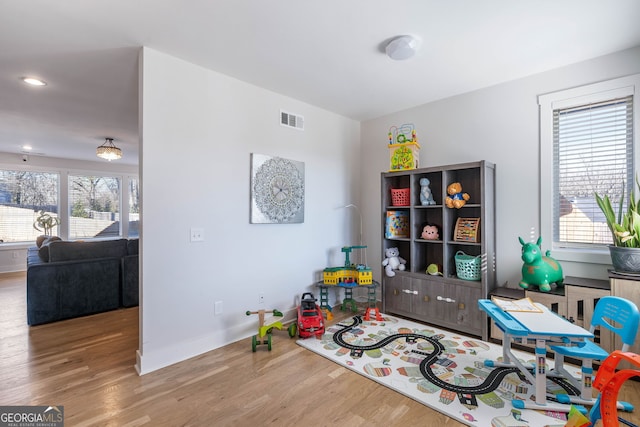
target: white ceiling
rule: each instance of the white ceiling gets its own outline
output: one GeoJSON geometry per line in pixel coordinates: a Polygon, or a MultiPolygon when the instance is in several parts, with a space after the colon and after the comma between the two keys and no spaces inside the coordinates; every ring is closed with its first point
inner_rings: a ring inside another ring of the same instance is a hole
{"type": "Polygon", "coordinates": [[[140,46],[147,46],[185,60],[357,120],[365,120],[455,95],[640,45],[640,1],[634,0],[171,0],[0,0],[0,152],[19,153],[23,144],[33,145],[33,152],[55,157],[95,160],[95,147],[111,136],[126,154],[121,163],[137,163],[137,54],[140,46]],[[423,42],[417,57],[404,61],[392,61],[383,54],[385,42],[402,33],[418,36],[423,42]],[[21,76],[38,76],[49,83],[43,88],[26,87],[20,80],[21,76]]]}

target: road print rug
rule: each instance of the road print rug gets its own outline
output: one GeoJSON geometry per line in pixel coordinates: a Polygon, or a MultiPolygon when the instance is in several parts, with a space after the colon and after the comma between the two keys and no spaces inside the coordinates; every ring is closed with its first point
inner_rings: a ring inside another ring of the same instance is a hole
{"type": "MultiPolygon", "coordinates": [[[[360,315],[329,327],[321,338],[298,339],[297,343],[303,347],[463,423],[470,426],[487,427],[523,427],[564,426],[567,414],[550,411],[512,409],[511,399],[531,400],[535,393],[535,387],[525,380],[512,368],[490,368],[483,366],[486,359],[502,361],[502,347],[497,345],[436,328],[383,314],[383,320],[364,321],[360,315]]],[[[530,353],[513,351],[522,362],[534,363],[534,355],[530,353]]],[[[556,383],[549,381],[547,389],[549,393],[564,392],[556,383]]],[[[571,366],[572,373],[578,375],[579,370],[571,366]]]]}

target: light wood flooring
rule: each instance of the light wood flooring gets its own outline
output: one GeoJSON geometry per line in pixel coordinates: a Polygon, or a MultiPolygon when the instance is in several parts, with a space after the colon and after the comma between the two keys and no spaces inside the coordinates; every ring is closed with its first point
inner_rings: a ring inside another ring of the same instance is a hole
{"type": "MultiPolygon", "coordinates": [[[[273,350],[269,353],[264,346],[253,354],[249,338],[140,377],[134,369],[135,352],[138,347],[138,308],[130,308],[28,328],[26,321],[25,273],[0,274],[0,405],[63,405],[65,413],[65,426],[268,426],[461,426],[464,425],[406,397],[297,346],[285,331],[275,331],[273,339],[273,350]]],[[[640,407],[640,383],[626,382],[620,397],[640,407]]],[[[640,422],[638,409],[635,414],[625,414],[625,418],[636,423],[640,422]]]]}

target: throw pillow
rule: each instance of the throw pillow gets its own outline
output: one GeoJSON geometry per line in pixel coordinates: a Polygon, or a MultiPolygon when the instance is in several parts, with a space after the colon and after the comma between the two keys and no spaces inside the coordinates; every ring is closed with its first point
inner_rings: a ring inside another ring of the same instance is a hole
{"type": "Polygon", "coordinates": [[[38,254],[41,259],[46,262],[49,262],[49,244],[55,241],[59,241],[63,240],[60,237],[56,236],[51,236],[43,241],[39,249],[38,250],[38,254]]]}

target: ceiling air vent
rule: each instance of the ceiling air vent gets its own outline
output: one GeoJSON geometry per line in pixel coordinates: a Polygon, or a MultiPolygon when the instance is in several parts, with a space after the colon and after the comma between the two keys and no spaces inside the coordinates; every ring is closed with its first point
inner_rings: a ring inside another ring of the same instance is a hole
{"type": "Polygon", "coordinates": [[[299,115],[292,114],[281,110],[280,113],[280,123],[281,125],[297,129],[298,130],[304,130],[304,117],[299,115]]]}

